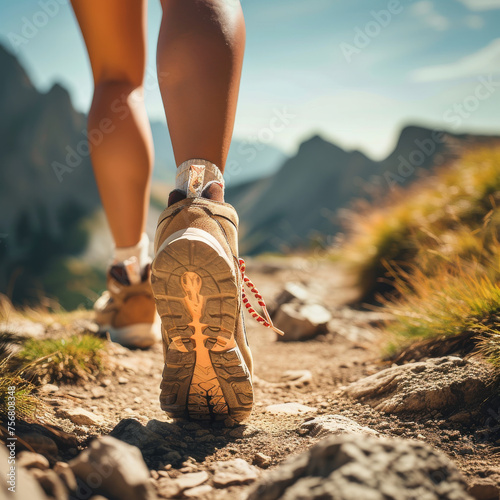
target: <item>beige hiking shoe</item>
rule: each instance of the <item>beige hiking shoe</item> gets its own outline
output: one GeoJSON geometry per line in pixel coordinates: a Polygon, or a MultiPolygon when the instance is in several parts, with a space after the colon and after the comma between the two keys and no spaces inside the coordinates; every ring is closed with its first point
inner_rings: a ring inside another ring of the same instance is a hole
{"type": "MultiPolygon", "coordinates": [[[[256,314],[242,295],[243,274],[240,268],[237,240],[238,217],[234,208],[226,203],[193,196],[173,204],[160,215],[155,241],[155,257],[152,264],[152,287],[161,321],[165,360],[160,399],[162,409],[173,417],[209,418],[213,419],[230,417],[238,423],[250,415],[253,405],[252,358],[246,335],[242,313],[242,304],[256,314]]],[[[189,188],[196,181],[198,194],[207,184],[207,177],[198,173],[206,167],[191,166],[199,169],[190,177],[189,188]]]]}
{"type": "Polygon", "coordinates": [[[108,332],[112,341],[117,342],[128,347],[146,348],[151,346],[160,339],[158,326],[155,322],[156,314],[156,308],[151,288],[151,266],[147,265],[137,284],[131,284],[130,276],[135,262],[123,265],[114,265],[109,269],[107,279],[107,289],[96,302],[94,306],[95,320],[99,327],[99,332],[108,332]]]}

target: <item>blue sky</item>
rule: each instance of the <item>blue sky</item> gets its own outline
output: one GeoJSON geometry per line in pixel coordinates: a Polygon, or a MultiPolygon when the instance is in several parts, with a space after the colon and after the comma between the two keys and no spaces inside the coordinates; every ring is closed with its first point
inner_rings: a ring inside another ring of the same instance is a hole
{"type": "MultiPolygon", "coordinates": [[[[242,0],[247,26],[247,45],[235,132],[238,138],[269,141],[292,154],[301,141],[316,132],[346,148],[357,148],[376,158],[384,157],[393,146],[400,128],[407,123],[416,123],[458,131],[500,133],[500,47],[500,0],[242,0]],[[281,130],[270,133],[269,127],[275,115],[288,115],[281,130]]],[[[4,0],[0,5],[0,42],[18,55],[37,87],[46,92],[57,81],[70,90],[74,104],[79,110],[86,111],[91,101],[92,80],[83,42],[69,4],[66,0],[4,0]],[[24,37],[28,23],[33,27],[28,37],[24,37]]],[[[147,87],[147,108],[152,120],[165,120],[155,77],[155,48],[161,13],[159,0],[149,0],[149,49],[147,87]]]]}

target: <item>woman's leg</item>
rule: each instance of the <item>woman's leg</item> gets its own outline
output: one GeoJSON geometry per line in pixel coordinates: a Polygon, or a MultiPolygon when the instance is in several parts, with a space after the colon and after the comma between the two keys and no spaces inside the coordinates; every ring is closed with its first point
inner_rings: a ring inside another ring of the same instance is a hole
{"type": "Polygon", "coordinates": [[[157,62],[159,82],[177,166],[188,159],[199,158],[215,163],[223,172],[232,136],[245,43],[245,28],[242,10],[238,0],[162,0],[163,16],[158,43],[157,62]]]}
{"type": "Polygon", "coordinates": [[[72,0],[72,4],[87,46],[95,84],[94,96],[88,119],[89,137],[103,137],[91,144],[91,156],[97,184],[115,243],[117,247],[130,247],[138,244],[144,231],[148,205],[153,156],[152,138],[144,104],[143,87],[146,53],[146,19],[147,1],[141,0],[72,0]]]}

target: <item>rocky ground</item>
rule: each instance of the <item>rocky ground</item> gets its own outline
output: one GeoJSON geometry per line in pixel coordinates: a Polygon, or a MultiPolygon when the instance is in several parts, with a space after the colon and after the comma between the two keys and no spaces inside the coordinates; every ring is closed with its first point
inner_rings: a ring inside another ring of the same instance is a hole
{"type": "MultiPolygon", "coordinates": [[[[173,422],[160,410],[158,401],[162,362],[161,345],[144,352],[111,345],[115,368],[97,381],[76,385],[42,386],[42,398],[51,409],[46,426],[27,425],[19,427],[19,437],[38,454],[23,452],[18,455],[18,465],[24,465],[51,498],[138,498],[184,498],[217,499],[271,498],[463,498],[496,499],[500,498],[500,401],[491,368],[479,361],[452,356],[394,366],[382,360],[384,333],[378,327],[383,318],[380,313],[355,310],[341,306],[349,296],[332,263],[320,259],[300,259],[250,262],[246,271],[264,295],[282,304],[280,323],[299,337],[301,330],[309,340],[277,341],[275,334],[248,319],[248,334],[255,361],[255,410],[245,425],[226,427],[223,423],[173,422]],[[381,474],[405,482],[377,495],[366,492],[382,488],[373,478],[381,474]],[[368,474],[371,464],[385,463],[382,454],[389,463],[410,464],[404,472],[392,466],[368,474]],[[424,495],[425,481],[412,476],[420,465],[422,474],[430,481],[424,495]],[[308,454],[280,467],[283,461],[308,450],[308,454]],[[339,484],[354,484],[338,493],[339,484]],[[329,496],[321,489],[330,484],[329,496]],[[356,463],[357,473],[348,472],[356,463]],[[111,436],[106,439],[94,440],[98,436],[111,436]],[[105,495],[91,497],[99,491],[105,495]],[[359,453],[351,451],[359,445],[359,453]]],[[[57,334],[58,325],[51,325],[51,335],[57,334]]],[[[32,500],[45,497],[30,493],[32,500]]]]}

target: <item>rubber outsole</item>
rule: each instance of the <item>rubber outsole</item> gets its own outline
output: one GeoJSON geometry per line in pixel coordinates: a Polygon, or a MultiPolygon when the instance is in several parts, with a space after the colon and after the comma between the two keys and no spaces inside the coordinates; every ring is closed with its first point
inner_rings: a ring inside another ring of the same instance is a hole
{"type": "Polygon", "coordinates": [[[166,348],[160,398],[161,408],[174,418],[217,419],[229,417],[239,422],[250,414],[253,404],[253,390],[250,375],[234,337],[235,327],[238,311],[238,295],[240,290],[227,262],[212,246],[199,240],[179,238],[169,244],[159,252],[152,264],[152,287],[162,324],[162,331],[166,348]]]}

